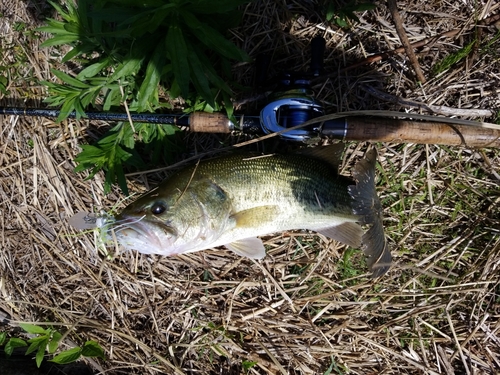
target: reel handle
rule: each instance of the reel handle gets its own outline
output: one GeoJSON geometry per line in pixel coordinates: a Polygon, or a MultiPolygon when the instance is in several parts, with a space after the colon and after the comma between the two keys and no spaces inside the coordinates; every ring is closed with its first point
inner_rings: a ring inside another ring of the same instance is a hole
{"type": "Polygon", "coordinates": [[[310,72],[313,77],[317,77],[323,73],[323,59],[326,42],[324,38],[320,36],[317,36],[312,39],[310,46],[311,46],[311,53],[310,72]]]}

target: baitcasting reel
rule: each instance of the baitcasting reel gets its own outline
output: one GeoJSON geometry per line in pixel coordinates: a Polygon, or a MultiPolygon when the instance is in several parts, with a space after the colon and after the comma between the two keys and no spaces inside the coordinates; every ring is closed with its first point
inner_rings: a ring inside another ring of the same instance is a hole
{"type": "MultiPolygon", "coordinates": [[[[323,57],[325,45],[325,40],[321,37],[315,37],[311,42],[311,55],[310,72],[307,74],[292,72],[293,73],[283,73],[277,89],[273,95],[273,100],[262,109],[260,115],[260,123],[262,131],[267,134],[274,133],[281,133],[280,136],[287,140],[303,142],[319,134],[319,129],[315,127],[287,130],[300,125],[305,122],[314,118],[324,115],[324,110],[320,103],[314,100],[309,78],[317,76],[323,71],[323,57]]],[[[258,78],[263,75],[258,73],[258,78]]]]}

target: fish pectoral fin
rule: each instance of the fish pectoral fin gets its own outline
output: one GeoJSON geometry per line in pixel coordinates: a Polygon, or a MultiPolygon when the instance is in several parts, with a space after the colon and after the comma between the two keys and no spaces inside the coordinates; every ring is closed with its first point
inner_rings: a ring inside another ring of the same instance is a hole
{"type": "Polygon", "coordinates": [[[253,259],[261,259],[265,257],[266,251],[262,241],[258,237],[253,237],[236,241],[225,245],[225,247],[237,254],[241,256],[253,259]]]}
{"type": "Polygon", "coordinates": [[[278,215],[279,211],[279,207],[276,205],[265,205],[244,210],[234,213],[231,217],[236,221],[236,227],[244,228],[259,226],[266,222],[272,222],[278,215]]]}
{"type": "Polygon", "coordinates": [[[355,248],[360,248],[362,243],[363,229],[358,223],[354,222],[347,222],[340,225],[331,227],[316,229],[315,231],[328,237],[355,248]]]}

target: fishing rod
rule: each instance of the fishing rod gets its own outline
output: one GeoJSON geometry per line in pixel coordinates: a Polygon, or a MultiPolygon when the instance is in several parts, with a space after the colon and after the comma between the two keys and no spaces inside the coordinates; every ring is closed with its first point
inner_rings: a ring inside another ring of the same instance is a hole
{"type": "MultiPolygon", "coordinates": [[[[188,115],[184,114],[127,113],[93,112],[85,112],[85,116],[90,120],[117,121],[129,121],[129,114],[132,121],[155,124],[168,124],[189,128],[191,132],[227,133],[238,131],[248,134],[266,134],[279,133],[282,138],[295,141],[306,142],[311,139],[323,136],[346,141],[360,141],[406,143],[435,144],[477,148],[484,147],[500,147],[500,130],[498,129],[454,123],[455,119],[447,119],[435,117],[436,121],[421,121],[373,117],[369,116],[349,116],[321,121],[322,112],[317,104],[298,98],[290,98],[269,103],[261,112],[260,116],[250,116],[244,115],[236,116],[235,123],[222,113],[195,112],[188,115]],[[298,120],[293,118],[293,112],[298,107],[310,112],[317,112],[313,118],[305,119],[303,112],[298,120]],[[303,129],[294,129],[305,121],[314,121],[318,122],[303,129]],[[286,116],[279,112],[289,112],[286,116]]],[[[37,116],[55,118],[59,117],[60,111],[51,109],[8,107],[0,107],[0,115],[37,116]]],[[[69,114],[67,118],[77,118],[74,112],[69,114]]],[[[398,112],[391,115],[398,116],[405,115],[398,112]]]]}
{"type": "MultiPolygon", "coordinates": [[[[226,116],[221,113],[194,112],[189,114],[130,113],[87,111],[82,115],[72,111],[65,117],[73,119],[79,117],[83,117],[91,120],[95,120],[124,122],[129,121],[154,124],[168,124],[180,127],[187,127],[194,132],[221,133],[228,133],[234,130],[239,130],[245,133],[257,133],[260,131],[259,116],[236,116],[237,122],[237,126],[226,116]]],[[[0,107],[0,115],[11,115],[37,117],[57,118],[62,112],[56,109],[34,108],[10,107],[0,107]]]]}
{"type": "MultiPolygon", "coordinates": [[[[326,41],[321,37],[315,37],[311,42],[311,55],[310,72],[306,74],[291,72],[282,73],[276,90],[271,97],[271,101],[265,105],[258,116],[237,115],[231,120],[221,113],[194,112],[190,114],[120,113],[87,111],[83,115],[90,120],[119,121],[130,121],[157,124],[169,124],[189,128],[191,132],[225,133],[236,131],[252,134],[271,134],[278,133],[283,139],[301,142],[306,142],[319,137],[327,137],[349,141],[361,141],[432,144],[473,147],[500,147],[500,127],[470,126],[479,124],[468,121],[395,112],[384,112],[385,116],[399,117],[424,118],[426,121],[407,120],[367,116],[365,114],[382,115],[376,111],[365,111],[363,116],[352,116],[347,112],[345,116],[333,115],[326,115],[322,105],[314,99],[310,83],[310,77],[318,77],[323,69],[323,56],[326,41]]],[[[10,107],[0,107],[0,115],[37,116],[56,118],[62,113],[58,110],[52,109],[10,107]]],[[[257,75],[261,81],[265,81],[266,64],[257,67],[258,71],[257,75]]],[[[71,111],[67,117],[76,118],[82,115],[71,111]]]]}

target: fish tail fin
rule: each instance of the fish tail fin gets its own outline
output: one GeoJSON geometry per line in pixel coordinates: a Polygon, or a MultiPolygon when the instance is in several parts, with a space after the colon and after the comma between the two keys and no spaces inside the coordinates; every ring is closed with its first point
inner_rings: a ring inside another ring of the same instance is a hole
{"type": "Polygon", "coordinates": [[[368,230],[364,233],[361,239],[363,251],[367,257],[367,263],[369,268],[372,272],[372,277],[376,278],[383,275],[389,270],[392,260],[391,253],[384,232],[382,210],[375,186],[375,169],[377,157],[377,150],[373,147],[365,154],[365,158],[358,161],[353,170],[352,175],[357,184],[348,187],[349,194],[353,200],[353,214],[360,216],[360,223],[367,226],[368,230]]]}

